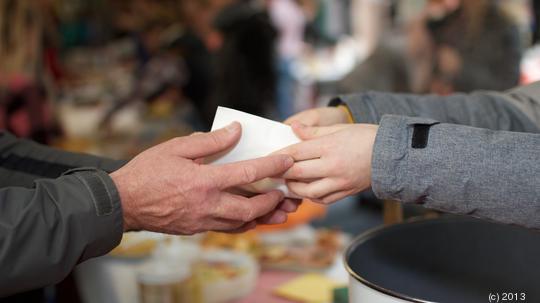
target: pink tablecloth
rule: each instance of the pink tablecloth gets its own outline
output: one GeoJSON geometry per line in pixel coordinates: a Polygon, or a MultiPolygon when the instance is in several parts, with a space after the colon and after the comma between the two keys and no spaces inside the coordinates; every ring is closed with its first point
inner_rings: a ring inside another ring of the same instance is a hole
{"type": "Polygon", "coordinates": [[[287,300],[277,296],[272,293],[275,288],[280,285],[300,275],[300,274],[295,272],[279,271],[264,271],[260,274],[255,290],[251,294],[244,298],[233,303],[251,303],[255,302],[260,303],[290,303],[294,301],[287,300]]]}

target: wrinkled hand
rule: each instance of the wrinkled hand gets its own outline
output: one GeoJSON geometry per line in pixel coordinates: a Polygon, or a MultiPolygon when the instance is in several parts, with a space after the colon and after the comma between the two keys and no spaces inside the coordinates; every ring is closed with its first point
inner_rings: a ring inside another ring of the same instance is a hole
{"type": "Polygon", "coordinates": [[[291,192],[299,196],[311,199],[315,202],[327,204],[331,203],[364,190],[371,186],[371,166],[372,152],[378,127],[377,125],[363,124],[343,124],[327,127],[308,127],[294,122],[292,127],[296,134],[304,141],[281,150],[275,153],[291,155],[295,160],[295,164],[283,175],[291,192]]]}
{"type": "Polygon", "coordinates": [[[174,234],[190,234],[210,230],[240,232],[254,227],[258,223],[272,224],[286,221],[286,212],[296,210],[298,202],[293,200],[283,200],[283,194],[279,191],[247,197],[229,192],[229,188],[250,183],[267,177],[279,175],[292,166],[294,160],[288,155],[275,155],[257,159],[221,165],[202,165],[204,157],[226,150],[236,144],[241,134],[241,126],[236,122],[227,127],[213,132],[196,134],[185,137],[179,137],[153,147],[141,153],[120,169],[110,174],[120,193],[124,219],[124,230],[146,230],[174,234]]]}
{"type": "Polygon", "coordinates": [[[290,125],[295,122],[303,124],[307,126],[328,126],[338,124],[344,124],[348,122],[348,117],[346,112],[342,108],[336,107],[321,107],[303,111],[292,116],[285,120],[284,123],[290,125]]]}

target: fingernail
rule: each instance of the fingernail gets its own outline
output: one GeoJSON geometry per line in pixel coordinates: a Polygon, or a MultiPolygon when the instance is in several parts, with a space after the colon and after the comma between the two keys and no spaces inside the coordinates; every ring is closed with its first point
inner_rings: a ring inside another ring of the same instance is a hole
{"type": "Polygon", "coordinates": [[[235,121],[230,124],[225,128],[227,131],[232,133],[237,131],[240,125],[239,123],[235,121]]]}

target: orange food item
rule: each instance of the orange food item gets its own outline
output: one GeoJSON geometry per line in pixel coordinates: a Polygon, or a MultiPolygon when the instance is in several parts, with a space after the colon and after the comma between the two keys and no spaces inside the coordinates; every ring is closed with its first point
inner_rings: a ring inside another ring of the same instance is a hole
{"type": "Polygon", "coordinates": [[[274,225],[261,225],[257,226],[256,231],[264,232],[280,230],[287,229],[303,224],[307,223],[315,219],[323,217],[326,213],[326,207],[321,204],[315,203],[307,199],[304,199],[296,212],[289,214],[287,222],[282,224],[274,225]]]}

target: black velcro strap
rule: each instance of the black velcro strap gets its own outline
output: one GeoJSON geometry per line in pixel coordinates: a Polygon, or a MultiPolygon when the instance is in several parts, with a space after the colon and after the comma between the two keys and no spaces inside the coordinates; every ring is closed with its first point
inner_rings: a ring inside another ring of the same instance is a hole
{"type": "Polygon", "coordinates": [[[112,199],[103,180],[100,177],[98,171],[81,171],[73,170],[74,174],[85,186],[89,191],[91,195],[92,200],[95,207],[97,216],[103,216],[110,215],[113,211],[112,199]]]}
{"type": "Polygon", "coordinates": [[[331,99],[328,104],[328,106],[332,107],[336,107],[340,105],[344,105],[345,104],[340,97],[336,97],[332,99],[331,99]]]}
{"type": "Polygon", "coordinates": [[[411,147],[415,149],[421,149],[426,147],[428,143],[429,136],[429,132],[430,128],[433,125],[427,124],[415,124],[414,127],[412,138],[412,142],[411,147]]]}

